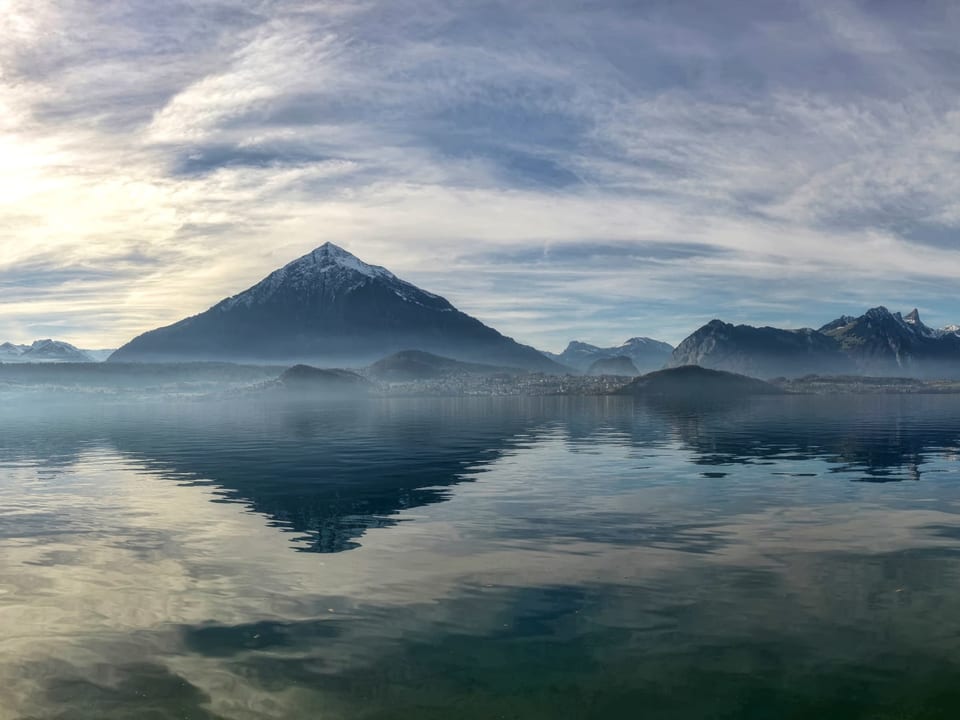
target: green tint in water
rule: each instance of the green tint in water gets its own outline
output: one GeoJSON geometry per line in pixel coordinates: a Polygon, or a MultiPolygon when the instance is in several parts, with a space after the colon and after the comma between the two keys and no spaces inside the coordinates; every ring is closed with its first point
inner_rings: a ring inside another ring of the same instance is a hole
{"type": "Polygon", "coordinates": [[[769,398],[727,407],[649,406],[618,400],[403,400],[342,407],[255,403],[8,407],[0,413],[0,718],[130,719],[375,718],[954,718],[960,716],[960,470],[960,400],[945,397],[875,398],[769,398]]]}

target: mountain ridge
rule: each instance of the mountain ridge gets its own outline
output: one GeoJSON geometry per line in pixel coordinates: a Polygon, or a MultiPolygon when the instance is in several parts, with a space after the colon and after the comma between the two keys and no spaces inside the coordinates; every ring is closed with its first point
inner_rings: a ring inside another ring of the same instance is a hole
{"type": "Polygon", "coordinates": [[[640,372],[661,369],[670,358],[674,348],[667,343],[647,337],[631,337],[620,345],[606,348],[575,340],[571,340],[563,352],[558,354],[544,353],[550,358],[564,365],[580,372],[587,372],[593,363],[599,360],[612,359],[621,356],[627,357],[640,372]]]}
{"type": "Polygon", "coordinates": [[[781,376],[794,377],[805,375],[856,375],[928,377],[960,377],[960,334],[948,328],[936,330],[924,325],[916,308],[906,316],[878,305],[859,316],[844,315],[816,329],[808,328],[788,330],[778,328],[731,324],[715,319],[695,331],[677,346],[670,361],[670,367],[694,365],[764,378],[781,376]]]}
{"type": "Polygon", "coordinates": [[[0,362],[15,363],[48,362],[98,362],[91,351],[82,350],[67,342],[48,338],[34,341],[30,344],[17,344],[9,342],[0,343],[0,362]]]}

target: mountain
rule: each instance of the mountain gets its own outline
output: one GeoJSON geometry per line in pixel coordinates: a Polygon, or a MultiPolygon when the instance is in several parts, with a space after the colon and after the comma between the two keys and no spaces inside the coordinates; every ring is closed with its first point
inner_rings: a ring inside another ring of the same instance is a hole
{"type": "Polygon", "coordinates": [[[682,366],[649,373],[638,378],[617,392],[621,394],[649,397],[690,400],[709,400],[728,399],[756,395],[775,395],[784,394],[783,390],[769,383],[739,374],[693,366],[682,366]]]}
{"type": "Polygon", "coordinates": [[[960,337],[955,332],[933,329],[923,323],[916,308],[905,316],[881,306],[869,310],[859,318],[843,317],[824,326],[820,331],[838,342],[842,350],[854,363],[858,372],[866,375],[885,376],[932,377],[943,378],[960,376],[960,337]]]}
{"type": "Polygon", "coordinates": [[[452,306],[447,300],[403,281],[384,268],[367,264],[331,242],[326,244],[274,272],[246,291],[224,300],[200,314],[138,336],[111,355],[109,361],[155,362],[160,361],[218,360],[239,362],[302,363],[317,365],[365,365],[396,351],[416,349],[460,360],[560,373],[564,369],[532,347],[520,344],[452,306]]]}
{"type": "Polygon", "coordinates": [[[296,365],[284,371],[278,379],[279,384],[284,390],[301,394],[316,394],[332,396],[339,396],[346,395],[351,396],[368,394],[373,388],[373,384],[358,374],[346,370],[336,369],[324,369],[303,365],[296,365]]]}
{"type": "Polygon", "coordinates": [[[31,346],[22,353],[21,358],[28,362],[39,361],[74,362],[91,362],[92,360],[88,355],[69,343],[50,339],[36,340],[31,346]]]}
{"type": "Polygon", "coordinates": [[[607,358],[601,358],[593,362],[588,369],[586,375],[597,376],[605,375],[612,376],[636,377],[641,374],[630,358],[624,355],[607,358]]]}
{"type": "Polygon", "coordinates": [[[0,344],[0,362],[34,363],[39,362],[92,362],[93,358],[85,352],[66,342],[50,339],[36,340],[30,345],[18,345],[8,342],[0,344]]]}
{"type": "Polygon", "coordinates": [[[678,345],[669,363],[670,367],[694,365],[761,378],[784,376],[794,377],[809,374],[843,374],[853,372],[854,367],[837,340],[818,331],[809,329],[787,330],[770,327],[756,327],[745,325],[734,325],[717,320],[713,320],[696,331],[678,345]]]}
{"type": "Polygon", "coordinates": [[[0,343],[0,362],[21,362],[20,359],[23,353],[29,346],[23,345],[16,345],[9,342],[0,343]]]}
{"type": "Polygon", "coordinates": [[[417,380],[426,380],[458,375],[485,375],[524,372],[515,368],[506,368],[484,364],[468,363],[421,351],[412,350],[396,353],[373,364],[369,369],[369,374],[378,380],[403,382],[417,380]]]}
{"type": "Polygon", "coordinates": [[[635,337],[629,339],[619,346],[604,348],[578,341],[571,341],[563,352],[559,354],[544,353],[550,358],[568,367],[584,372],[597,360],[625,356],[642,372],[662,368],[670,359],[673,347],[667,343],[644,337],[635,337]]]}
{"type": "Polygon", "coordinates": [[[904,316],[876,306],[860,316],[843,316],[817,329],[787,330],[769,327],[735,326],[716,319],[697,330],[677,347],[670,362],[671,366],[695,365],[764,378],[781,376],[798,377],[805,375],[843,375],[898,376],[924,378],[960,378],[960,335],[948,329],[932,329],[923,323],[916,309],[904,316]]]}

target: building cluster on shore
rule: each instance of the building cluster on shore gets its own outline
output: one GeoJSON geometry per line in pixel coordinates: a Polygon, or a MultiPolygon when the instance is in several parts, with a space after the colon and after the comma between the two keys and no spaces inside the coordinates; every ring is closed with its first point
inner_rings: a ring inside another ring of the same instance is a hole
{"type": "Polygon", "coordinates": [[[629,382],[631,378],[616,376],[597,376],[551,375],[542,373],[481,375],[465,373],[446,376],[439,378],[377,383],[378,394],[389,396],[544,396],[567,395],[606,395],[621,389],[629,382]]]}

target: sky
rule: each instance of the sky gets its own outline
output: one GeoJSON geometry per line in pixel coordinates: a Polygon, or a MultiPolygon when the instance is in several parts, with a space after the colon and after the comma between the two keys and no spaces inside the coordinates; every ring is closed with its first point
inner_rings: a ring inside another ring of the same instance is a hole
{"type": "Polygon", "coordinates": [[[392,0],[309,2],[305,0],[0,0],[0,342],[55,337],[89,348],[116,347],[137,334],[198,312],[260,280],[272,270],[329,240],[435,293],[520,341],[558,351],[572,338],[606,345],[640,334],[676,343],[710,318],[787,327],[814,326],[882,304],[904,312],[916,307],[933,327],[960,321],[960,4],[950,0],[655,0],[631,2],[392,0]]]}

